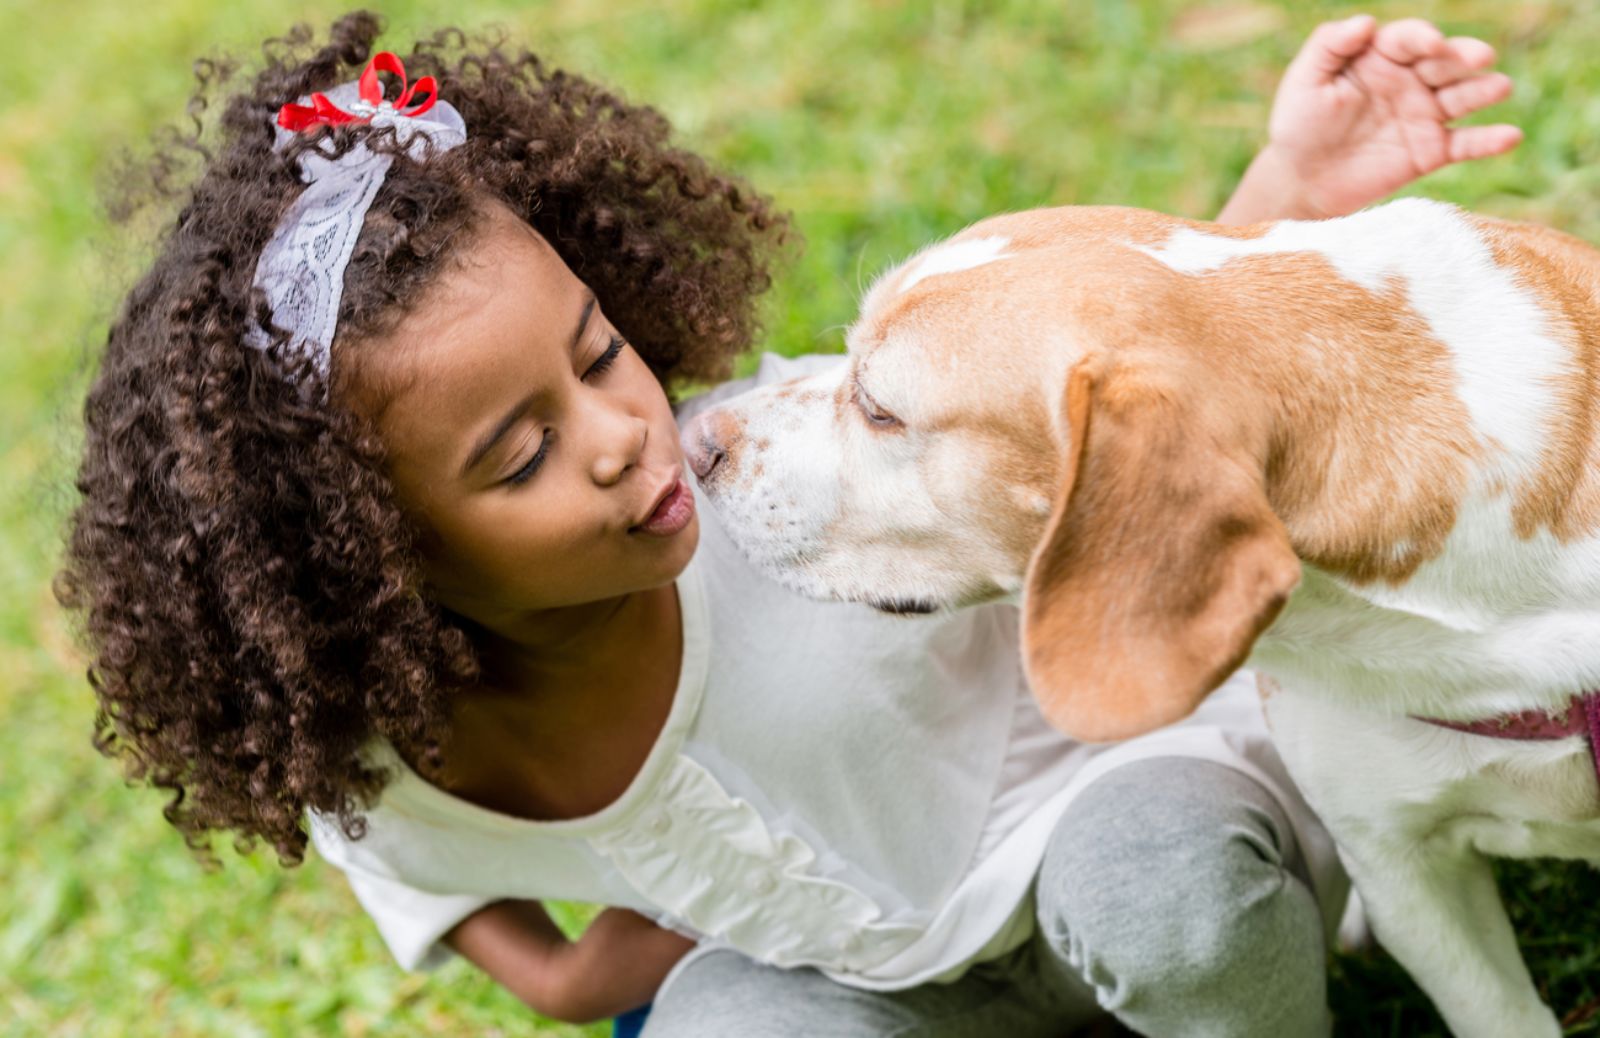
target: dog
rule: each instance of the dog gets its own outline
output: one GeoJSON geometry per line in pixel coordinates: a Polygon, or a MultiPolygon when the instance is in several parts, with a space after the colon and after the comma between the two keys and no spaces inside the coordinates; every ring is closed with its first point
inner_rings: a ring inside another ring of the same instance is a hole
{"type": "Polygon", "coordinates": [[[1532,1038],[1562,1033],[1523,964],[1487,858],[1549,856],[1600,863],[1600,431],[1600,251],[1554,230],[1473,215],[1442,203],[1409,198],[1338,219],[1225,227],[1121,207],[1072,207],[994,216],[916,255],[876,280],[847,336],[848,359],[824,374],[750,393],[701,414],[682,431],[686,457],[731,536],[754,562],[798,592],[912,614],[1020,597],[1029,680],[1047,718],[1068,734],[1090,741],[1122,740],[1181,718],[1247,659],[1260,673],[1265,712],[1288,768],[1334,835],[1378,938],[1415,977],[1458,1036],[1532,1038]]]}

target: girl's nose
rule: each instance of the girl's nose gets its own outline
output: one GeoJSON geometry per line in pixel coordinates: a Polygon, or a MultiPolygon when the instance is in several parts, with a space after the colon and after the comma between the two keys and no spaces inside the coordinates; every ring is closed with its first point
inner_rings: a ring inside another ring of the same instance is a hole
{"type": "Polygon", "coordinates": [[[603,433],[605,440],[604,448],[596,454],[593,469],[593,477],[600,486],[610,486],[619,481],[625,472],[637,463],[643,452],[648,436],[648,424],[643,418],[629,414],[620,414],[613,417],[613,425],[603,433]]]}

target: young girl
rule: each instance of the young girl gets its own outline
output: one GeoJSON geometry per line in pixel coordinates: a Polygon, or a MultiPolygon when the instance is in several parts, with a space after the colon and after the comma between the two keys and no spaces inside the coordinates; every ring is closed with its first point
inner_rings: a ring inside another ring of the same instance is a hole
{"type": "MultiPolygon", "coordinates": [[[[370,55],[379,22],[355,13],[309,58],[298,33],[221,113],[222,137],[115,323],[86,408],[87,438],[61,596],[87,623],[101,747],[172,796],[165,815],[197,848],[217,829],[269,842],[286,865],[301,860],[310,830],[408,967],[463,953],[543,1014],[589,1020],[656,1000],[647,1034],[1056,1034],[1108,1012],[1145,1035],[1325,1034],[1324,941],[1343,898],[1335,857],[1272,755],[1243,679],[1185,725],[1114,750],[1073,744],[1044,726],[1019,675],[1014,610],[997,606],[919,621],[797,599],[752,573],[698,508],[685,476],[666,389],[721,377],[754,333],[753,305],[787,225],[765,198],[669,143],[665,120],[584,80],[447,31],[403,58],[370,55]],[[538,905],[550,896],[614,905],[569,944],[538,905]],[[385,99],[377,71],[424,78],[385,99]]],[[[1506,96],[1489,47],[1410,21],[1382,28],[1365,17],[1321,27],[1287,73],[1273,116],[1273,136],[1223,216],[1238,220],[1345,213],[1444,163],[1513,147],[1511,127],[1448,130],[1444,123],[1506,96]]],[[[756,382],[822,362],[766,362],[756,382]]]]}

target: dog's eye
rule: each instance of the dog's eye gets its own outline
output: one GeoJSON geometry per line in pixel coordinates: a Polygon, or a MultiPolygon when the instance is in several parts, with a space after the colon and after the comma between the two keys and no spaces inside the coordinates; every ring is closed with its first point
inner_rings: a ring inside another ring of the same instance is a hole
{"type": "Polygon", "coordinates": [[[901,424],[899,419],[879,406],[866,392],[858,380],[854,385],[856,402],[868,421],[874,425],[882,427],[892,427],[901,424]]]}

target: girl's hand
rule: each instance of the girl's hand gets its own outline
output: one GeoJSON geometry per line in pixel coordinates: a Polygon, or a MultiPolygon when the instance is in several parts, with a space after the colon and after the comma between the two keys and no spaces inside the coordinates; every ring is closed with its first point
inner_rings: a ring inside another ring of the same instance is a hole
{"type": "Polygon", "coordinates": [[[1379,27],[1370,15],[1319,25],[1288,68],[1279,87],[1270,118],[1268,146],[1257,156],[1218,221],[1238,224],[1278,218],[1323,218],[1348,214],[1449,163],[1503,154],[1521,142],[1522,132],[1509,124],[1452,128],[1447,124],[1505,99],[1513,87],[1507,75],[1485,71],[1496,61],[1491,45],[1470,37],[1446,38],[1435,26],[1421,19],[1406,19],[1379,27]]]}

